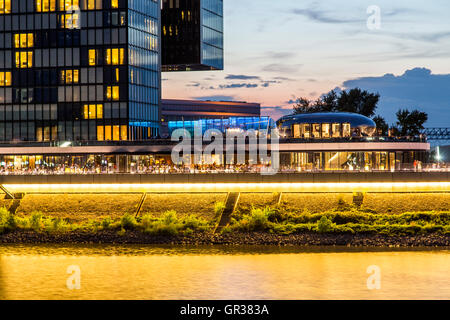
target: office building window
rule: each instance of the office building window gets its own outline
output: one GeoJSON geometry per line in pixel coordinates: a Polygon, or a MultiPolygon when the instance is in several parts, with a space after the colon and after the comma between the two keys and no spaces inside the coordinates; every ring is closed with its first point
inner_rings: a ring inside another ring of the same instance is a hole
{"type": "Polygon", "coordinates": [[[66,84],[79,83],[79,70],[75,69],[76,70],[61,70],[60,75],[60,79],[62,84],[66,84]]]}
{"type": "Polygon", "coordinates": [[[71,9],[74,10],[78,8],[79,8],[79,0],[60,0],[59,3],[60,12],[61,11],[67,11],[71,9]]]}
{"type": "Polygon", "coordinates": [[[16,68],[29,68],[33,67],[33,52],[27,51],[29,52],[16,52],[15,58],[16,64],[16,68]]]}
{"type": "Polygon", "coordinates": [[[124,49],[122,48],[118,48],[116,49],[107,49],[106,52],[106,64],[111,65],[120,65],[124,64],[124,49]]]}
{"type": "Polygon", "coordinates": [[[33,33],[22,33],[20,34],[15,34],[14,37],[14,42],[15,48],[30,48],[34,46],[34,38],[33,33]]]}
{"type": "Polygon", "coordinates": [[[11,0],[0,0],[0,14],[7,14],[11,13],[11,0]]]}
{"type": "Polygon", "coordinates": [[[102,119],[103,117],[103,105],[101,104],[96,104],[98,105],[92,104],[88,104],[90,105],[85,104],[83,108],[83,118],[86,119],[102,119]]]}
{"type": "MultiPolygon", "coordinates": [[[[96,0],[87,0],[88,2],[88,7],[87,5],[88,10],[95,10],[95,6],[96,0]]],[[[102,8],[98,8],[96,9],[100,9],[102,8]]]]}
{"type": "Polygon", "coordinates": [[[56,11],[56,0],[36,0],[36,11],[39,12],[47,12],[52,11],[50,12],[56,11]]]}
{"type": "Polygon", "coordinates": [[[97,63],[97,53],[95,49],[91,49],[90,51],[89,49],[89,65],[92,66],[96,65],[97,63]]]}
{"type": "Polygon", "coordinates": [[[111,0],[111,7],[114,9],[118,8],[118,0],[111,0]]]}
{"type": "Polygon", "coordinates": [[[97,126],[97,139],[98,141],[102,141],[106,140],[104,138],[104,126],[97,126]]]}
{"type": "Polygon", "coordinates": [[[0,86],[11,86],[11,72],[0,72],[0,86]]]}
{"type": "Polygon", "coordinates": [[[106,96],[107,100],[112,100],[116,101],[119,100],[119,86],[107,86],[106,96]]]}
{"type": "Polygon", "coordinates": [[[128,139],[127,134],[127,127],[126,125],[122,125],[121,128],[121,140],[126,140],[128,139]]]}
{"type": "Polygon", "coordinates": [[[118,82],[119,82],[120,78],[120,75],[119,68],[115,68],[115,81],[118,82]]]}
{"type": "Polygon", "coordinates": [[[74,13],[72,14],[62,14],[60,17],[60,24],[61,28],[72,29],[79,29],[80,27],[80,19],[79,14],[74,13]]]}

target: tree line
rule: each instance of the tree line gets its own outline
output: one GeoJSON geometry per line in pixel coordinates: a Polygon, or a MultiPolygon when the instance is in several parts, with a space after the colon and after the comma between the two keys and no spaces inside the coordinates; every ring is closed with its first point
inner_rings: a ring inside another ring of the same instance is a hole
{"type": "Polygon", "coordinates": [[[375,115],[380,98],[380,94],[375,94],[359,88],[355,88],[346,91],[338,92],[333,90],[314,101],[301,97],[297,99],[293,108],[293,114],[315,113],[324,112],[347,112],[360,114],[370,118],[376,123],[378,135],[383,136],[391,135],[392,136],[416,136],[420,134],[424,128],[424,124],[428,121],[428,114],[417,110],[410,111],[406,109],[399,109],[396,114],[397,120],[395,123],[389,126],[385,119],[379,115],[375,115]]]}

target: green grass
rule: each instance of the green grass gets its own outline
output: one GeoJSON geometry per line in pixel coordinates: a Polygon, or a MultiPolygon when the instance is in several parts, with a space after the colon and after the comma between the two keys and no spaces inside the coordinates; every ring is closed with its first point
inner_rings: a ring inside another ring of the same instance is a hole
{"type": "Polygon", "coordinates": [[[343,212],[333,211],[312,214],[307,211],[300,213],[294,213],[286,211],[284,209],[267,207],[263,209],[257,208],[253,208],[250,213],[239,216],[234,215],[231,223],[228,227],[224,229],[224,232],[231,232],[235,231],[246,232],[262,231],[279,234],[292,234],[304,232],[333,233],[371,233],[391,235],[409,235],[433,233],[450,234],[450,212],[421,212],[405,213],[397,215],[389,214],[376,214],[368,212],[359,211],[355,209],[343,212]]]}
{"type": "Polygon", "coordinates": [[[181,217],[174,211],[169,211],[158,217],[147,215],[137,219],[134,216],[127,213],[120,218],[114,219],[108,217],[101,220],[91,220],[74,223],[67,219],[63,219],[59,217],[53,217],[45,216],[40,212],[36,211],[28,216],[18,216],[10,214],[6,208],[0,208],[0,234],[15,231],[33,231],[38,233],[61,234],[73,232],[82,232],[95,233],[99,231],[108,230],[116,231],[120,234],[124,234],[128,231],[139,231],[153,235],[183,235],[190,234],[194,232],[207,232],[213,229],[215,224],[194,216],[181,217]]]}

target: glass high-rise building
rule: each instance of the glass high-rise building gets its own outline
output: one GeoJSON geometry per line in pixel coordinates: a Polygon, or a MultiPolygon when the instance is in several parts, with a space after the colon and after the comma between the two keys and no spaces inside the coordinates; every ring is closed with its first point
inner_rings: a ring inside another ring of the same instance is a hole
{"type": "Polygon", "coordinates": [[[161,0],[0,0],[0,141],[46,141],[139,140],[158,136],[160,117],[161,59],[160,38],[161,0]]]}
{"type": "Polygon", "coordinates": [[[223,12],[223,0],[162,0],[162,67],[163,71],[172,71],[223,70],[224,65],[223,12]]]}

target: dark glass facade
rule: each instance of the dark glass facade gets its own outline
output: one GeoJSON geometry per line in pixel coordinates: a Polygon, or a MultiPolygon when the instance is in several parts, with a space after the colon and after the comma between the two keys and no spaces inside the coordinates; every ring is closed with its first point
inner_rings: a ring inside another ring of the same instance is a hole
{"type": "Polygon", "coordinates": [[[224,65],[223,14],[223,0],[163,0],[162,19],[162,67],[163,71],[180,71],[223,70],[224,65]]]}
{"type": "Polygon", "coordinates": [[[7,7],[0,8],[0,141],[32,141],[133,140],[144,139],[158,135],[160,113],[160,32],[159,24],[161,11],[159,0],[13,0],[4,2],[7,7]]]}

